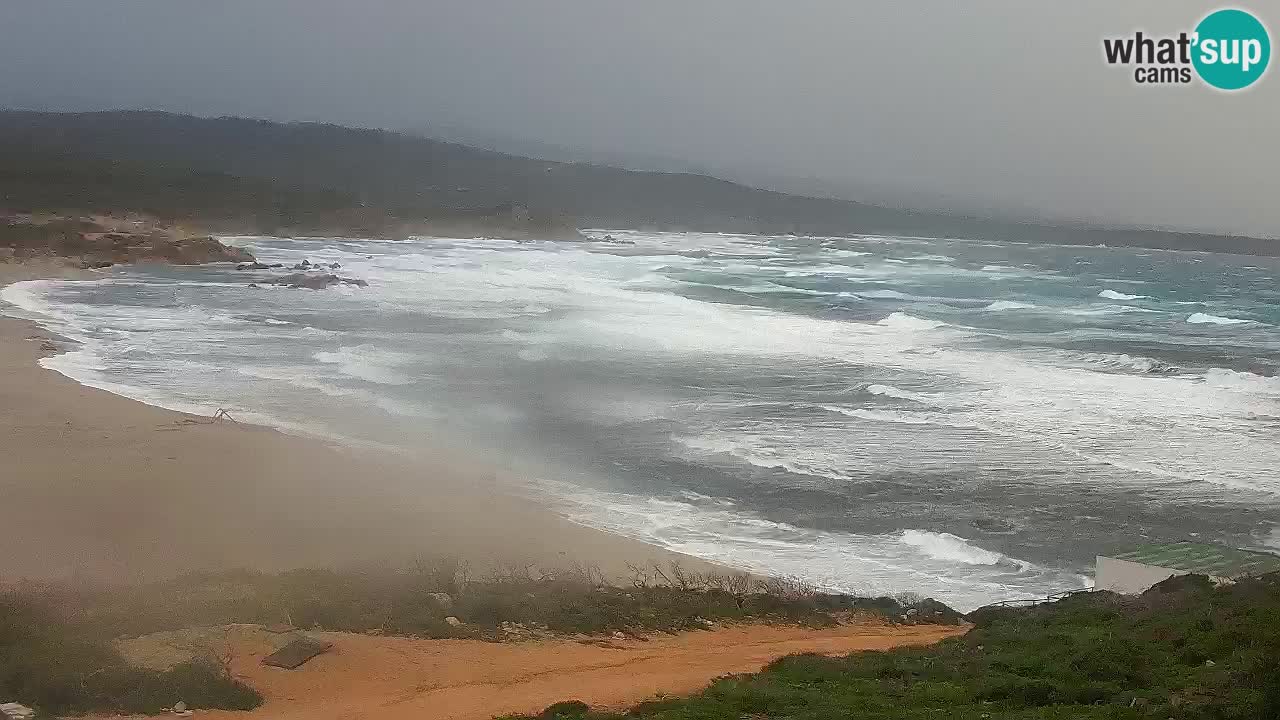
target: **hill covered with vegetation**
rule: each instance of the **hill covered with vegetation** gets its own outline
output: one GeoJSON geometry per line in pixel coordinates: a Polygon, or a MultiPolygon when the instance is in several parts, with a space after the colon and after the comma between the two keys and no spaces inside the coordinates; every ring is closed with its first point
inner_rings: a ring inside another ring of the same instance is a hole
{"type": "Polygon", "coordinates": [[[968,616],[976,626],[965,635],[931,647],[857,653],[846,657],[794,656],[777,661],[758,674],[724,677],[693,698],[650,701],[623,713],[594,712],[572,699],[549,708],[539,718],[580,718],[586,720],[769,720],[1009,719],[1051,718],[1275,720],[1280,712],[1280,575],[1275,574],[1216,589],[1202,575],[1174,578],[1135,598],[1104,592],[1078,594],[1054,603],[1022,608],[986,608],[968,616]]]}
{"type": "Polygon", "coordinates": [[[1150,247],[1280,255],[1280,243],[1270,240],[1206,234],[1106,228],[1084,225],[1054,226],[888,208],[840,200],[806,197],[758,189],[698,174],[629,171],[611,167],[525,158],[405,134],[310,123],[280,123],[238,118],[204,118],[156,112],[45,113],[0,111],[0,145],[87,157],[148,169],[166,185],[181,177],[199,187],[177,199],[163,188],[138,188],[173,203],[189,202],[206,191],[223,206],[244,195],[286,217],[326,208],[334,218],[352,214],[379,215],[403,221],[493,219],[526,212],[531,229],[545,231],[572,226],[838,235],[859,233],[952,237],[1024,242],[1150,247]],[[225,187],[229,176],[244,184],[237,191],[225,187]]]}

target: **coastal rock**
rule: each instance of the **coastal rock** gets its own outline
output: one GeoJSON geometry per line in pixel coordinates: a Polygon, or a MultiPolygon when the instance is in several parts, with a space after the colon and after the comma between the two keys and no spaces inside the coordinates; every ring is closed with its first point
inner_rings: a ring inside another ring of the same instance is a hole
{"type": "Polygon", "coordinates": [[[272,266],[255,261],[255,262],[239,264],[236,268],[238,270],[262,270],[271,268],[272,266]]]}
{"type": "MultiPolygon", "coordinates": [[[[179,265],[192,265],[216,262],[256,262],[255,258],[245,250],[225,245],[212,236],[205,236],[173,240],[156,240],[138,250],[142,255],[140,259],[163,260],[179,265]]],[[[131,252],[135,248],[130,246],[131,252]]]]}
{"type": "Polygon", "coordinates": [[[119,232],[88,222],[63,219],[46,223],[8,224],[0,235],[0,245],[7,251],[5,255],[17,260],[42,257],[63,257],[87,268],[138,262],[165,263],[181,265],[192,265],[216,262],[255,263],[255,258],[245,250],[225,245],[212,236],[174,237],[171,231],[119,232]]]}
{"type": "Polygon", "coordinates": [[[366,287],[368,283],[362,279],[341,277],[333,274],[322,274],[314,275],[303,273],[293,273],[272,279],[269,284],[293,288],[324,289],[334,285],[342,284],[366,287]]]}

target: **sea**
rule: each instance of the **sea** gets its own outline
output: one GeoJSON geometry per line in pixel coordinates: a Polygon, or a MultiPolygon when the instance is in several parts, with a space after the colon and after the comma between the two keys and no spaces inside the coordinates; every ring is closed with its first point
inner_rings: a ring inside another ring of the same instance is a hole
{"type": "Polygon", "coordinates": [[[369,286],[305,290],[264,285],[276,271],[238,271],[229,265],[117,267],[91,281],[30,280],[0,290],[8,313],[31,318],[78,343],[42,364],[82,383],[164,407],[207,414],[219,409],[291,432],[404,452],[444,446],[462,448],[524,479],[518,490],[578,523],[757,573],[797,578],[835,592],[931,596],[961,609],[1089,587],[1094,558],[1148,542],[1187,540],[1280,550],[1280,259],[1219,254],[884,236],[813,237],[591,230],[587,243],[482,239],[224,238],[268,263],[334,263],[369,286]]]}

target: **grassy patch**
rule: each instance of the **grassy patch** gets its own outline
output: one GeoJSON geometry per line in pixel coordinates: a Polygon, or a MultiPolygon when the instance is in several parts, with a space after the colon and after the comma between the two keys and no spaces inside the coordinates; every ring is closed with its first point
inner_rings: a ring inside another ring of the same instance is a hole
{"type": "Polygon", "coordinates": [[[857,653],[840,659],[806,655],[783,658],[759,673],[723,678],[695,697],[644,703],[624,715],[591,712],[577,703],[552,706],[541,717],[593,719],[714,720],[766,719],[821,720],[832,718],[972,718],[980,720],[1011,718],[1215,718],[1225,720],[1270,720],[1280,715],[1280,574],[1215,589],[1203,578],[1176,578],[1136,598],[1100,592],[1073,596],[1051,604],[1019,609],[985,609],[971,615],[977,626],[966,635],[932,647],[857,653]]]}

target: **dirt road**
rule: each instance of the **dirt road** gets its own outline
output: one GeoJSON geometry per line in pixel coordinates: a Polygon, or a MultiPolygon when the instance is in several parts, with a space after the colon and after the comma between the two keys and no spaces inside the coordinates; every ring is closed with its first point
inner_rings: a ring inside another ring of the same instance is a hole
{"type": "Polygon", "coordinates": [[[624,707],[663,694],[690,694],[720,675],[757,670],[777,657],[809,651],[830,654],[931,643],[962,633],[964,628],[933,626],[895,627],[866,624],[819,630],[791,627],[752,626],[638,639],[609,640],[609,648],[566,640],[502,644],[460,640],[419,640],[334,633],[319,634],[335,643],[335,650],[293,671],[262,666],[259,659],[271,649],[264,641],[241,640],[234,643],[233,672],[263,693],[267,702],[253,713],[199,712],[197,717],[227,720],[309,720],[377,718],[381,720],[486,720],[503,713],[536,712],[559,700],[578,699],[599,707],[624,707]]]}

